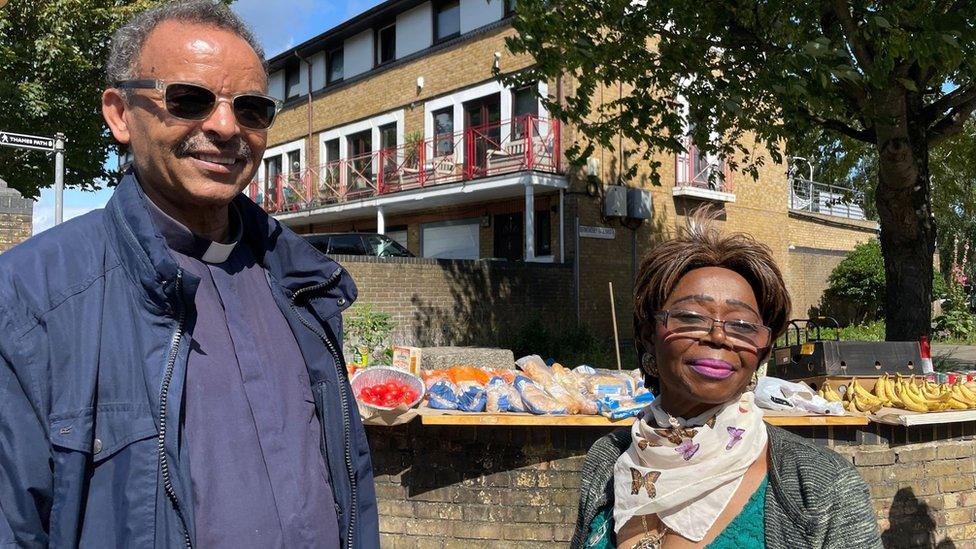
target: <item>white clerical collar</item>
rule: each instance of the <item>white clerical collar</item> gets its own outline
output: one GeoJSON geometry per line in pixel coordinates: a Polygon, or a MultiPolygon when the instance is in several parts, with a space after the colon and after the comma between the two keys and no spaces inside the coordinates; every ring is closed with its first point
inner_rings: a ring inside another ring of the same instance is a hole
{"type": "Polygon", "coordinates": [[[236,206],[232,202],[228,208],[230,228],[234,236],[229,243],[216,242],[197,234],[159,208],[148,196],[144,194],[154,224],[166,241],[168,247],[177,252],[200,260],[206,263],[217,264],[227,261],[236,246],[241,239],[243,230],[243,224],[236,206]]]}

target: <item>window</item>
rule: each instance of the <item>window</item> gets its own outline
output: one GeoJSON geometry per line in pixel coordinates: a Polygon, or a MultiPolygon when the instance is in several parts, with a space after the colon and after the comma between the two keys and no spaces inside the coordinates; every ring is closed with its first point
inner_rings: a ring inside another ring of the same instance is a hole
{"type": "Polygon", "coordinates": [[[434,33],[436,42],[452,38],[460,34],[460,9],[458,0],[454,0],[439,3],[435,5],[435,17],[434,21],[435,25],[434,33]]]}
{"type": "Polygon", "coordinates": [[[534,118],[538,116],[538,102],[536,94],[536,90],[532,87],[526,87],[513,91],[513,116],[512,139],[521,139],[526,132],[527,125],[532,123],[529,117],[534,118]]]}
{"type": "Polygon", "coordinates": [[[338,138],[325,142],[325,157],[324,162],[326,166],[323,176],[325,179],[324,184],[334,186],[339,184],[339,177],[340,143],[338,138]]]}
{"type": "Polygon", "coordinates": [[[365,251],[362,244],[362,240],[360,234],[349,234],[345,235],[338,235],[330,237],[329,254],[361,255],[365,255],[365,251]]]}
{"type": "Polygon", "coordinates": [[[535,236],[534,234],[535,244],[535,250],[534,251],[536,256],[547,256],[552,255],[551,242],[551,211],[548,209],[535,212],[534,220],[535,236]]]}
{"type": "Polygon", "coordinates": [[[398,161],[396,152],[397,144],[397,123],[393,122],[379,127],[380,146],[383,170],[388,177],[396,174],[398,161]]]}
{"type": "Polygon", "coordinates": [[[448,107],[432,113],[433,118],[434,136],[435,140],[434,145],[434,156],[444,156],[453,154],[454,150],[454,124],[453,107],[448,107]]]}
{"type": "Polygon", "coordinates": [[[379,30],[376,36],[376,65],[381,65],[393,61],[396,56],[396,27],[394,23],[379,30]]]}
{"type": "Polygon", "coordinates": [[[282,157],[279,155],[278,155],[264,159],[265,175],[265,189],[270,192],[273,191],[275,184],[275,180],[282,172],[282,157]]]}
{"type": "Polygon", "coordinates": [[[381,235],[364,235],[363,238],[366,250],[368,255],[380,257],[412,257],[412,255],[406,248],[387,236],[381,235]]]}
{"type": "Polygon", "coordinates": [[[299,96],[301,93],[300,82],[301,84],[300,71],[301,67],[299,61],[297,60],[288,64],[285,69],[286,93],[286,99],[291,99],[299,96]]]}
{"type": "Polygon", "coordinates": [[[397,122],[393,122],[379,127],[380,141],[380,148],[384,150],[391,149],[395,149],[397,146],[397,122]]]}
{"type": "Polygon", "coordinates": [[[301,150],[295,150],[287,153],[288,161],[288,166],[289,174],[293,175],[300,174],[301,170],[301,150]]]}
{"type": "Polygon", "coordinates": [[[370,129],[348,136],[348,159],[347,167],[349,171],[347,178],[348,184],[353,191],[366,190],[372,183],[373,168],[372,147],[372,133],[370,129]]]}
{"type": "Polygon", "coordinates": [[[386,229],[386,236],[398,243],[404,248],[407,248],[408,236],[408,230],[404,225],[386,229]]]}
{"type": "Polygon", "coordinates": [[[340,143],[338,138],[336,138],[325,142],[325,162],[330,163],[339,160],[340,150],[340,143]]]}
{"type": "Polygon", "coordinates": [[[343,49],[339,48],[328,53],[327,58],[327,66],[326,83],[329,85],[343,80],[344,70],[344,62],[343,49]]]}

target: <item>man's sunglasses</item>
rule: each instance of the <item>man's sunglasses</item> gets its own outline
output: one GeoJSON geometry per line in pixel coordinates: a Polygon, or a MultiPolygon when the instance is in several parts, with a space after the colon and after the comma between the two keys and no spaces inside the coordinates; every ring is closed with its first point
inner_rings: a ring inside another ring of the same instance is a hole
{"type": "MultiPolygon", "coordinates": [[[[173,82],[153,79],[122,80],[114,83],[116,89],[155,89],[162,93],[166,108],[169,114],[181,119],[197,121],[207,119],[216,108],[219,101],[227,99],[219,99],[214,92],[198,84],[182,82],[173,82]]],[[[280,100],[264,95],[253,93],[243,93],[234,96],[229,100],[238,123],[242,127],[255,130],[266,130],[271,126],[282,104],[280,100]]]]}

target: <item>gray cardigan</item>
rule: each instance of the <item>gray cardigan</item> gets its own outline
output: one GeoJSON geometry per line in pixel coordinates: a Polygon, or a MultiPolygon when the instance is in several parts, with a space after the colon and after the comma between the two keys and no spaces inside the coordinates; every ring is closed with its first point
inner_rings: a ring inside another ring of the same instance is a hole
{"type": "MultiPolygon", "coordinates": [[[[768,426],[770,465],[768,472],[768,488],[765,501],[765,544],[767,549],[792,549],[805,548],[878,549],[882,547],[878,526],[866,485],[852,464],[833,452],[817,446],[778,427],[768,426]]],[[[579,510],[575,532],[571,544],[572,549],[582,548],[591,523],[598,512],[613,502],[613,467],[617,459],[631,444],[630,428],[617,430],[599,439],[588,452],[582,471],[579,510]]]]}

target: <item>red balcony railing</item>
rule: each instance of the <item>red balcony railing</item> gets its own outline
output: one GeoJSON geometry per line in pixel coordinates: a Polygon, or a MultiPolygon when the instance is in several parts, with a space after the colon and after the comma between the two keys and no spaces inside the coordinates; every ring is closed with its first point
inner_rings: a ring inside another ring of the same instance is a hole
{"type": "Polygon", "coordinates": [[[404,191],[522,171],[536,171],[559,173],[561,150],[559,121],[531,116],[524,117],[473,128],[453,134],[442,134],[417,142],[334,161],[296,173],[274,177],[269,181],[253,180],[246,190],[248,196],[270,212],[292,211],[323,205],[341,203],[404,191]]]}
{"type": "Polygon", "coordinates": [[[732,184],[731,171],[724,161],[708,157],[698,149],[691,139],[685,139],[683,143],[686,153],[676,155],[676,187],[695,187],[732,193],[732,184]]]}

